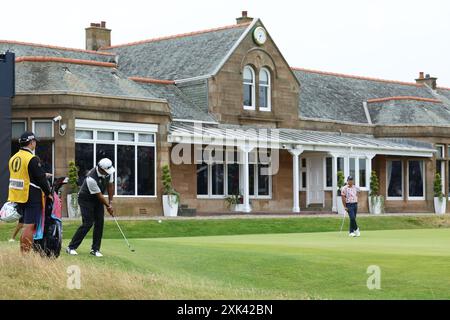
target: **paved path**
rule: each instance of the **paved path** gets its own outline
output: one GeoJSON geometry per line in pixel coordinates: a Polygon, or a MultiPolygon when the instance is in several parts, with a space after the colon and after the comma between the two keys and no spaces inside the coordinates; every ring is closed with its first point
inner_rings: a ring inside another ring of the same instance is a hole
{"type": "MultiPolygon", "coordinates": [[[[193,217],[174,217],[152,216],[131,216],[127,217],[125,216],[117,217],[117,220],[141,221],[148,220],[216,220],[239,219],[272,219],[276,218],[283,219],[289,219],[296,218],[294,219],[313,218],[331,218],[329,217],[337,218],[337,217],[341,218],[342,216],[335,214],[310,214],[302,213],[300,214],[260,214],[262,215],[255,214],[227,215],[212,215],[210,216],[204,215],[193,217]]],[[[436,215],[433,213],[387,213],[380,215],[362,214],[358,214],[358,217],[372,217],[395,216],[426,216],[431,217],[436,215]]],[[[64,218],[64,221],[77,221],[82,218],[64,218]]],[[[105,217],[106,220],[114,220],[110,217],[105,217]]]]}

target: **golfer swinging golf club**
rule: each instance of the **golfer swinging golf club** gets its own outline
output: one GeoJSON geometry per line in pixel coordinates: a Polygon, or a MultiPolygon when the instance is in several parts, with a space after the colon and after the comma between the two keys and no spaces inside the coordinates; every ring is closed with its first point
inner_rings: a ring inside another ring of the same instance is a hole
{"type": "Polygon", "coordinates": [[[354,185],[354,181],[352,176],[347,177],[347,184],[342,188],[341,193],[342,201],[345,209],[348,213],[350,220],[349,237],[360,237],[360,232],[356,220],[358,205],[358,194],[360,191],[360,189],[354,185]]]}
{"type": "Polygon", "coordinates": [[[104,158],[99,161],[97,165],[87,175],[78,194],[78,202],[81,210],[82,220],[82,224],[78,229],[74,235],[71,242],[65,251],[71,255],[77,255],[76,249],[77,249],[92,226],[94,226],[93,235],[93,241],[90,254],[97,257],[102,257],[100,250],[104,224],[104,207],[106,207],[109,214],[113,216],[114,211],[112,205],[114,190],[113,192],[114,174],[115,170],[110,159],[104,158]],[[103,195],[107,188],[108,194],[108,202],[103,195]]]}

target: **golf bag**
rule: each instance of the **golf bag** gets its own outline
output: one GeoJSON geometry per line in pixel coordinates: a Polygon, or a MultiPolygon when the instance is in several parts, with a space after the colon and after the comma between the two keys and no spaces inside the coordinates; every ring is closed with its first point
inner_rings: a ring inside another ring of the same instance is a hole
{"type": "Polygon", "coordinates": [[[35,233],[33,237],[34,242],[33,245],[33,249],[44,256],[57,258],[59,257],[62,245],[62,236],[63,232],[62,223],[62,204],[60,196],[60,190],[62,186],[68,182],[67,178],[64,177],[55,179],[51,189],[53,196],[53,201],[47,198],[43,207],[42,217],[37,225],[35,233]]]}

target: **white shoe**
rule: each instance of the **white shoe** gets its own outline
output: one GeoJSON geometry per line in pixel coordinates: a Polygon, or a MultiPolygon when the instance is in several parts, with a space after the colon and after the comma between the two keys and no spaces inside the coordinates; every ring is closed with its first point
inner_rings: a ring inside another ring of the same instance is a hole
{"type": "Polygon", "coordinates": [[[73,249],[70,249],[69,247],[67,248],[66,249],[66,253],[70,255],[73,255],[74,256],[79,254],[73,249]]]}
{"type": "Polygon", "coordinates": [[[355,231],[355,236],[358,237],[360,237],[360,233],[359,228],[355,231]]]}
{"type": "Polygon", "coordinates": [[[96,257],[103,257],[103,254],[99,251],[97,251],[91,250],[90,254],[96,257]]]}
{"type": "Polygon", "coordinates": [[[349,237],[356,237],[356,235],[353,231],[352,233],[349,233],[349,237]]]}
{"type": "Polygon", "coordinates": [[[12,239],[12,238],[7,241],[10,243],[16,242],[15,241],[15,239],[12,239]]]}

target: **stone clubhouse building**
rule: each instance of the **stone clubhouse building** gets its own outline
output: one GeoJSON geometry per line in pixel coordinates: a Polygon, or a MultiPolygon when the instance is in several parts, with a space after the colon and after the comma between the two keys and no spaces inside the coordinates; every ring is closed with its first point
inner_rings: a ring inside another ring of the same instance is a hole
{"type": "Polygon", "coordinates": [[[80,169],[80,181],[101,157],[110,157],[116,168],[115,206],[118,215],[162,215],[162,165],[170,164],[174,188],[180,193],[181,203],[199,213],[224,213],[230,211],[225,200],[230,195],[239,194],[242,198],[242,211],[258,213],[303,213],[309,211],[335,212],[337,208],[337,171],[355,177],[355,182],[361,189],[360,212],[367,212],[371,170],[379,177],[380,194],[385,196],[385,212],[433,212],[433,186],[435,173],[440,171],[446,197],[450,202],[450,89],[437,86],[437,79],[421,72],[414,82],[402,82],[295,68],[289,65],[260,19],[252,19],[244,12],[235,25],[119,45],[111,45],[111,32],[104,22],[86,27],[86,50],[4,40],[0,40],[0,52],[10,51],[16,54],[16,95],[13,100],[13,131],[12,152],[17,149],[17,137],[25,130],[33,130],[41,140],[37,151],[47,171],[59,176],[67,175],[69,162],[74,160],[80,169]]]}

